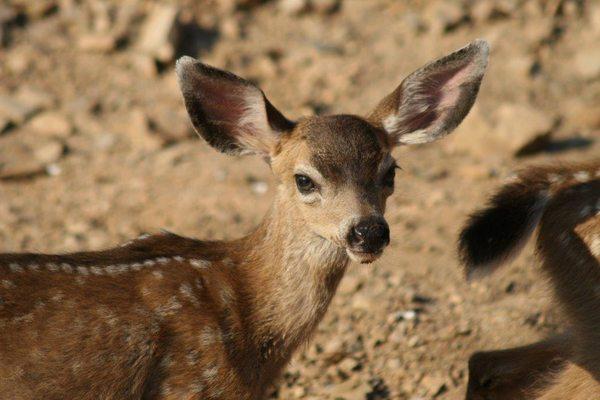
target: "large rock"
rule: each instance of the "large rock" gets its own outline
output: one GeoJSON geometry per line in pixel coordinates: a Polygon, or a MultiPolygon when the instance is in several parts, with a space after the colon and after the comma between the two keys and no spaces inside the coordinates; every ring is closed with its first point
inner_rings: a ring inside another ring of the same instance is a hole
{"type": "Polygon", "coordinates": [[[456,150],[465,151],[471,154],[485,156],[489,154],[501,157],[508,155],[520,155],[522,151],[531,145],[549,139],[556,122],[557,118],[527,104],[505,103],[500,105],[492,115],[487,115],[481,108],[476,105],[457,132],[449,139],[448,145],[456,150]]]}

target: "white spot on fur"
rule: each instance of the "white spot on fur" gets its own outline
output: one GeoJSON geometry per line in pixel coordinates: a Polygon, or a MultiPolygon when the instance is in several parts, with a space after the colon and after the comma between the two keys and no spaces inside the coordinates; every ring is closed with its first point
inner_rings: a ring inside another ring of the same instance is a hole
{"type": "Polygon", "coordinates": [[[39,264],[33,263],[31,265],[30,263],[27,267],[30,271],[35,272],[35,271],[39,271],[39,264]]]}
{"type": "Polygon", "coordinates": [[[118,264],[116,267],[117,272],[119,273],[123,273],[128,272],[129,269],[129,265],[127,264],[118,264]]]}
{"type": "Polygon", "coordinates": [[[171,315],[174,315],[176,311],[182,308],[182,304],[179,302],[175,296],[171,296],[167,302],[161,305],[156,309],[156,313],[164,317],[171,315]]]}
{"type": "Polygon", "coordinates": [[[70,264],[66,263],[62,263],[61,266],[62,271],[67,273],[71,273],[73,272],[73,268],[70,264]]]}
{"type": "Polygon", "coordinates": [[[118,273],[118,269],[117,266],[113,265],[109,265],[105,267],[105,271],[109,274],[112,275],[114,275],[118,273]]]}
{"type": "Polygon", "coordinates": [[[59,291],[51,297],[51,300],[58,302],[64,299],[64,295],[63,293],[59,291]]]}
{"type": "Polygon", "coordinates": [[[10,265],[9,263],[9,268],[10,268],[12,272],[17,272],[19,273],[24,271],[24,270],[19,264],[15,263],[11,263],[10,265]]]}
{"type": "Polygon", "coordinates": [[[173,259],[174,260],[177,262],[183,262],[185,260],[184,257],[180,256],[174,256],[173,259]]]}
{"type": "Polygon", "coordinates": [[[95,266],[91,266],[93,267],[90,267],[90,271],[95,275],[103,275],[104,273],[103,269],[99,267],[95,266]]]}
{"type": "Polygon", "coordinates": [[[200,355],[199,351],[195,349],[190,349],[192,350],[189,350],[186,356],[186,358],[188,365],[193,366],[198,362],[200,355]]]}
{"type": "Polygon", "coordinates": [[[583,182],[581,183],[587,182],[590,178],[590,173],[586,171],[580,171],[573,174],[573,178],[579,182],[583,182]]]}
{"type": "Polygon", "coordinates": [[[215,341],[215,333],[212,328],[211,328],[207,326],[203,328],[202,329],[198,335],[198,341],[201,346],[208,346],[212,345],[215,341]]]}
{"type": "Polygon", "coordinates": [[[131,265],[131,269],[133,269],[135,271],[140,271],[142,269],[143,265],[143,264],[137,262],[132,264],[131,265]]]}
{"type": "Polygon", "coordinates": [[[189,392],[192,394],[201,394],[204,389],[204,387],[202,383],[200,382],[194,382],[196,383],[192,383],[189,388],[189,392]]]}
{"type": "Polygon", "coordinates": [[[48,270],[52,271],[53,272],[57,272],[59,269],[58,265],[57,265],[54,263],[48,263],[47,266],[48,270]]]}
{"type": "Polygon", "coordinates": [[[547,180],[551,183],[556,184],[560,183],[564,181],[564,177],[559,174],[554,173],[550,173],[549,175],[548,173],[547,180]]]}
{"type": "Polygon", "coordinates": [[[217,375],[219,370],[218,365],[217,367],[216,365],[206,369],[202,372],[202,375],[205,380],[209,382],[215,379],[217,375]]]}
{"type": "Polygon", "coordinates": [[[155,261],[153,260],[147,260],[142,263],[146,266],[153,266],[155,265],[155,261]]]}
{"type": "Polygon", "coordinates": [[[211,264],[211,262],[206,260],[194,259],[192,259],[191,258],[190,263],[193,267],[201,269],[205,269],[209,267],[211,264]]]}
{"type": "Polygon", "coordinates": [[[15,286],[15,285],[12,281],[5,279],[3,280],[2,281],[2,286],[6,289],[14,288],[15,286]]]}
{"type": "Polygon", "coordinates": [[[89,275],[89,269],[87,267],[83,266],[78,266],[77,268],[77,272],[82,275],[86,275],[85,276],[89,275]]]}
{"type": "Polygon", "coordinates": [[[179,290],[183,297],[189,300],[193,305],[197,307],[201,305],[196,295],[194,294],[193,289],[191,285],[187,283],[182,283],[179,289],[179,290]]]}
{"type": "Polygon", "coordinates": [[[155,278],[158,279],[162,279],[163,277],[163,273],[160,271],[153,271],[152,273],[155,278]]]}
{"type": "Polygon", "coordinates": [[[32,313],[28,313],[14,318],[13,321],[13,323],[30,322],[32,322],[34,318],[32,313]]]}
{"type": "Polygon", "coordinates": [[[169,262],[169,258],[165,257],[159,257],[155,260],[160,264],[167,264],[169,262]]]}
{"type": "Polygon", "coordinates": [[[231,303],[234,299],[234,295],[233,291],[230,287],[226,285],[222,285],[219,292],[221,300],[224,305],[227,305],[231,303]]]}
{"type": "Polygon", "coordinates": [[[165,368],[169,368],[173,363],[173,357],[171,354],[167,354],[161,359],[160,363],[160,367],[164,369],[165,368]]]}
{"type": "Polygon", "coordinates": [[[222,259],[222,264],[227,267],[233,267],[235,265],[232,259],[228,257],[222,259]]]}

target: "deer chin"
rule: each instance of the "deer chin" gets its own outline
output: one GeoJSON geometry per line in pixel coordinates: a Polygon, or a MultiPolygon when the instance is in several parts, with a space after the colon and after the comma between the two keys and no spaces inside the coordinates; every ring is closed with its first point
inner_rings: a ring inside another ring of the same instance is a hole
{"type": "Polygon", "coordinates": [[[365,252],[351,249],[346,247],[346,251],[349,257],[352,261],[357,262],[363,264],[369,264],[377,260],[383,253],[383,249],[376,252],[365,252]]]}

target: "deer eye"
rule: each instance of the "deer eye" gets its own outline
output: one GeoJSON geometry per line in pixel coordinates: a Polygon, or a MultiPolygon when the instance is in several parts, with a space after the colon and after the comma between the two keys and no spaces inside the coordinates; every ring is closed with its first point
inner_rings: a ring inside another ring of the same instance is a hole
{"type": "Polygon", "coordinates": [[[392,187],[394,186],[395,172],[396,168],[399,168],[395,165],[391,166],[393,167],[390,167],[383,177],[382,182],[383,185],[387,187],[392,187]]]}
{"type": "Polygon", "coordinates": [[[301,194],[308,194],[316,190],[316,186],[314,182],[308,176],[300,174],[299,174],[294,175],[294,176],[297,187],[301,194]]]}

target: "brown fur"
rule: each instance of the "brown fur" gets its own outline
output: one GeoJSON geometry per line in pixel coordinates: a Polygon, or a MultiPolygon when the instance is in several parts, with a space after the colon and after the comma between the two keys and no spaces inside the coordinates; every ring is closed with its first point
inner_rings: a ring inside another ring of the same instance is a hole
{"type": "MultiPolygon", "coordinates": [[[[557,399],[583,399],[600,398],[600,300],[599,296],[600,280],[600,159],[586,164],[558,167],[532,168],[521,173],[516,181],[505,186],[492,200],[489,208],[474,214],[461,234],[460,251],[470,276],[476,271],[494,268],[516,253],[535,226],[539,225],[537,248],[542,260],[543,269],[550,279],[558,306],[563,310],[570,323],[570,334],[559,347],[567,350],[569,364],[556,374],[544,369],[544,363],[536,361],[532,354],[518,349],[506,350],[511,356],[534,358],[517,363],[523,373],[527,370],[541,379],[538,386],[545,387],[532,392],[527,390],[522,398],[557,399]],[[511,222],[510,212],[523,216],[520,221],[511,222]],[[489,249],[489,254],[482,250],[482,246],[489,249]]],[[[511,381],[509,373],[497,380],[506,382],[506,386],[501,388],[500,392],[507,393],[528,387],[520,384],[518,378],[511,381]]],[[[491,398],[492,389],[479,387],[476,397],[471,390],[468,399],[491,398]]],[[[543,343],[532,346],[538,349],[536,358],[549,347],[543,343]]],[[[563,358],[565,351],[554,351],[556,357],[563,358]]],[[[492,353],[487,353],[488,358],[503,362],[492,353]]],[[[494,397],[500,399],[514,399],[511,395],[494,397]]],[[[478,375],[487,373],[479,370],[478,375]]],[[[470,386],[477,386],[474,381],[470,386]]]]}
{"type": "MultiPolygon", "coordinates": [[[[346,115],[313,117],[292,123],[276,110],[257,87],[242,79],[185,57],[177,63],[177,72],[188,113],[199,134],[216,149],[232,154],[258,153],[269,161],[277,182],[277,195],[265,220],[247,236],[230,242],[199,241],[168,233],[140,238],[119,248],[104,251],[62,255],[0,254],[0,397],[12,399],[260,399],[278,376],[298,346],[307,341],[325,313],[350,259],[365,263],[374,261],[389,242],[389,231],[383,217],[386,199],[392,194],[395,163],[390,154],[397,132],[387,132],[377,120],[346,115]],[[296,182],[299,174],[311,179],[315,189],[303,192],[296,182]],[[365,235],[373,235],[367,248],[365,235]],[[370,229],[357,231],[359,225],[370,229]]],[[[470,109],[487,59],[487,44],[479,41],[447,58],[464,66],[459,80],[453,79],[451,91],[462,95],[442,99],[444,118],[451,116],[452,126],[446,126],[446,119],[435,120],[435,132],[426,126],[396,127],[406,133],[416,128],[421,136],[439,137],[439,128],[448,134],[470,109]]],[[[443,83],[428,86],[433,98],[446,91],[443,83]]],[[[418,103],[421,99],[403,95],[399,108],[407,102],[418,103]]],[[[372,114],[392,117],[399,109],[388,109],[372,114]]],[[[438,69],[430,66],[420,76],[425,80],[438,69]]],[[[436,65],[442,69],[446,64],[443,57],[436,65]]],[[[437,103],[428,104],[434,114],[437,103]]]]}

